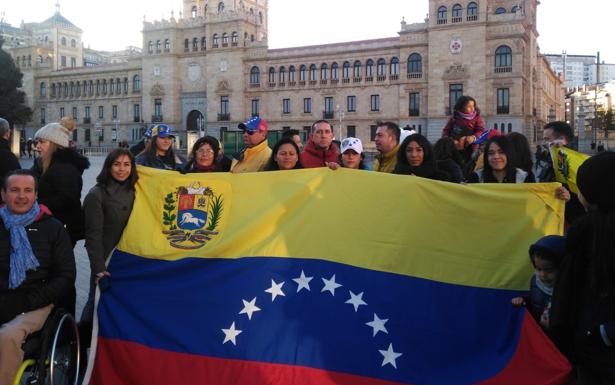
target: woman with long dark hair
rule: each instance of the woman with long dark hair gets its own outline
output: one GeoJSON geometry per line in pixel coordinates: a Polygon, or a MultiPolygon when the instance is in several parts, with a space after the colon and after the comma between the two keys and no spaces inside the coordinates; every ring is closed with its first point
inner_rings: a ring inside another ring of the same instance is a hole
{"type": "Polygon", "coordinates": [[[272,154],[268,162],[265,167],[264,171],[286,170],[297,169],[302,169],[303,167],[300,160],[300,153],[299,148],[293,139],[294,138],[284,137],[277,142],[272,151],[272,154]]]}
{"type": "Polygon", "coordinates": [[[504,136],[495,136],[487,141],[484,152],[485,159],[483,169],[475,172],[471,174],[468,180],[469,183],[522,183],[529,182],[529,178],[528,173],[519,168],[515,168],[509,160],[511,157],[511,147],[509,139],[504,136]]]}
{"type": "Polygon", "coordinates": [[[184,169],[184,172],[219,172],[223,171],[219,162],[220,145],[217,139],[211,136],[205,136],[198,139],[194,144],[191,150],[189,158],[184,169]]]}
{"type": "Polygon", "coordinates": [[[412,134],[405,139],[400,146],[397,155],[397,162],[393,174],[413,175],[425,178],[445,181],[449,181],[450,177],[447,173],[439,169],[436,162],[430,142],[422,134],[412,134]]]}
{"type": "Polygon", "coordinates": [[[108,275],[105,264],[106,259],[118,242],[126,225],[132,209],[135,195],[135,185],[138,179],[134,156],[128,149],[118,148],[109,153],[104,162],[102,169],[96,179],[97,183],[88,193],[84,199],[85,225],[85,245],[90,262],[91,274],[91,284],[89,297],[82,316],[82,321],[92,321],[94,286],[102,276],[108,275]]]}
{"type": "Polygon", "coordinates": [[[159,169],[170,170],[181,170],[184,160],[176,154],[173,149],[173,144],[174,136],[172,133],[171,127],[165,124],[156,124],[147,131],[146,136],[152,138],[146,144],[145,149],[136,158],[136,164],[159,169]]]}
{"type": "Polygon", "coordinates": [[[511,147],[511,156],[509,160],[513,167],[519,168],[528,173],[528,182],[535,182],[535,177],[533,171],[533,164],[530,146],[527,138],[523,134],[515,132],[507,134],[511,147]]]}
{"type": "Polygon", "coordinates": [[[589,158],[579,168],[577,174],[577,185],[580,191],[579,198],[587,212],[585,216],[577,220],[569,230],[564,261],[554,291],[550,326],[553,339],[562,352],[578,367],[579,383],[583,385],[598,385],[615,384],[615,174],[615,152],[604,152],[589,158]]]}

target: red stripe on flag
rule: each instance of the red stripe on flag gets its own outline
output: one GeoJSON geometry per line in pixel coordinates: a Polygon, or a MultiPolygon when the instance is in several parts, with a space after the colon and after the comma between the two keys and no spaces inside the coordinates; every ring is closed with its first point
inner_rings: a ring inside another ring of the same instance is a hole
{"type": "Polygon", "coordinates": [[[151,348],[135,343],[98,337],[95,366],[89,385],[125,384],[170,385],[207,384],[226,385],[372,385],[402,385],[398,383],[305,367],[247,361],[222,359],[174,352],[151,348]]]}
{"type": "Polygon", "coordinates": [[[508,365],[497,375],[476,385],[514,385],[525,384],[558,385],[570,383],[571,365],[544,333],[530,314],[526,311],[519,342],[515,353],[508,365]]]}

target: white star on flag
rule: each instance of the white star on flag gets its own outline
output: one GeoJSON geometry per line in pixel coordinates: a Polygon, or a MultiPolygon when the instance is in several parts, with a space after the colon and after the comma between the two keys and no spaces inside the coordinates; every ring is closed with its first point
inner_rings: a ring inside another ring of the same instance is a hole
{"type": "Polygon", "coordinates": [[[254,312],[262,310],[260,308],[255,305],[256,300],[256,296],[254,299],[249,302],[245,300],[242,300],[244,305],[243,309],[238,313],[241,314],[247,314],[247,315],[250,321],[251,317],[254,312]]]}
{"type": "Polygon", "coordinates": [[[335,273],[331,278],[330,280],[323,278],[322,279],[325,285],[322,289],[321,292],[329,291],[334,297],[335,293],[335,289],[341,287],[342,285],[335,282],[335,273]]]}
{"type": "Polygon", "coordinates": [[[236,336],[243,332],[240,330],[235,329],[235,322],[233,322],[229,329],[222,329],[223,333],[225,334],[225,338],[223,342],[223,344],[224,344],[229,341],[234,345],[236,345],[236,336]]]}
{"type": "Polygon", "coordinates": [[[357,295],[356,295],[351,291],[349,290],[350,295],[350,299],[345,302],[347,304],[352,304],[356,313],[358,310],[359,306],[363,305],[367,305],[367,303],[363,301],[362,297],[364,293],[362,292],[357,295]]]}
{"type": "Polygon", "coordinates": [[[389,364],[396,368],[396,361],[395,361],[398,357],[402,356],[402,353],[398,353],[393,351],[392,343],[390,343],[388,349],[389,350],[379,350],[379,351],[384,357],[382,364],[382,366],[389,364]]]}
{"type": "Polygon", "coordinates": [[[388,334],[388,332],[385,326],[383,325],[389,320],[387,319],[380,319],[374,312],[374,320],[367,323],[365,324],[373,328],[373,337],[375,337],[378,332],[381,331],[388,334]]]}
{"type": "Polygon", "coordinates": [[[305,288],[306,289],[310,292],[310,288],[309,283],[313,278],[314,277],[306,277],[303,270],[302,269],[300,277],[293,279],[293,281],[294,281],[298,284],[297,291],[298,292],[305,288]]]}
{"type": "Polygon", "coordinates": [[[276,283],[273,279],[271,280],[272,284],[272,286],[268,289],[264,291],[267,292],[271,294],[272,298],[272,302],[274,301],[277,296],[285,296],[284,292],[281,289],[285,282],[283,281],[280,283],[276,283]]]}

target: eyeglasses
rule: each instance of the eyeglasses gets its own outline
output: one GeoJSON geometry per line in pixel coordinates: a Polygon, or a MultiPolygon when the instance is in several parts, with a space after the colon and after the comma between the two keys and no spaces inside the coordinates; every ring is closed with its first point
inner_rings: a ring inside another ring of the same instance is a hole
{"type": "Polygon", "coordinates": [[[200,149],[196,151],[196,154],[201,155],[213,155],[214,153],[214,151],[210,149],[200,149]]]}
{"type": "Polygon", "coordinates": [[[251,136],[257,132],[257,130],[251,131],[247,130],[243,130],[244,135],[246,133],[251,136]]]}

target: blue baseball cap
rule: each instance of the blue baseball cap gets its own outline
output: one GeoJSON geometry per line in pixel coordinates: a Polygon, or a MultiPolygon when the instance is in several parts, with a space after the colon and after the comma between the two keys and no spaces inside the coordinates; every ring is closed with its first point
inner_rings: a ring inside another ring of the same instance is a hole
{"type": "Polygon", "coordinates": [[[257,131],[262,132],[266,134],[268,133],[268,126],[267,122],[259,117],[253,117],[247,121],[238,125],[238,129],[239,128],[248,132],[249,133],[253,133],[257,131]]]}
{"type": "Polygon", "coordinates": [[[148,138],[152,138],[153,136],[157,136],[162,138],[166,137],[170,137],[174,138],[171,127],[165,124],[157,124],[150,126],[145,133],[144,136],[148,138]]]}

